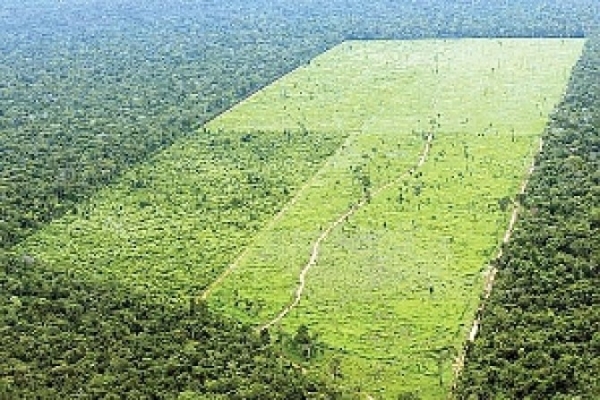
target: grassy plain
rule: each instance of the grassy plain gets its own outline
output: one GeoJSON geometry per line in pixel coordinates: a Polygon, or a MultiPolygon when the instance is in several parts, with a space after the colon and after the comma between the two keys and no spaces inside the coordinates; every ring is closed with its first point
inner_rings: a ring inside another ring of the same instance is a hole
{"type": "Polygon", "coordinates": [[[343,137],[318,133],[300,132],[292,133],[274,132],[257,135],[245,132],[231,132],[215,135],[209,132],[200,132],[160,153],[147,163],[128,172],[114,185],[99,192],[72,214],[55,221],[17,247],[17,251],[44,261],[49,267],[118,281],[145,290],[166,301],[178,300],[183,296],[195,296],[206,288],[250,241],[254,235],[293,195],[299,188],[341,144],[343,137]]]}
{"type": "Polygon", "coordinates": [[[439,350],[460,347],[468,321],[472,319],[481,289],[482,275],[506,228],[511,208],[502,208],[498,200],[514,197],[535,152],[549,114],[562,95],[572,66],[581,52],[582,40],[537,40],[520,39],[395,42],[345,42],[243,102],[207,125],[209,131],[252,130],[264,131],[301,130],[348,133],[347,142],[303,189],[296,203],[276,223],[258,234],[245,257],[212,296],[210,305],[257,325],[267,322],[291,301],[300,271],[308,260],[313,243],[323,230],[362,197],[361,180],[367,175],[373,190],[400,176],[417,163],[424,144],[423,133],[434,132],[433,151],[420,172],[383,192],[333,232],[323,243],[319,260],[310,273],[302,302],[281,323],[280,329],[291,334],[302,323],[314,331],[329,350],[311,363],[326,370],[330,357],[341,357],[342,382],[350,388],[361,388],[377,398],[392,398],[404,391],[412,391],[424,398],[444,398],[450,384],[452,356],[439,350]]]}

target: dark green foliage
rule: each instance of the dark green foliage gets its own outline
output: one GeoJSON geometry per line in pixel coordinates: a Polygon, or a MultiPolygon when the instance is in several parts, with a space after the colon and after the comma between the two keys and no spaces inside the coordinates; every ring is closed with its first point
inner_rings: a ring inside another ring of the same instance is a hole
{"type": "Polygon", "coordinates": [[[418,395],[412,392],[404,392],[400,394],[399,394],[397,398],[399,400],[419,400],[420,398],[418,395]]]}
{"type": "Polygon", "coordinates": [[[221,318],[209,312],[204,304],[184,305],[165,305],[112,283],[83,281],[73,274],[45,271],[43,266],[21,259],[5,259],[0,268],[0,338],[0,399],[33,398],[93,398],[172,399],[185,392],[224,396],[235,399],[302,399],[319,394],[329,398],[336,397],[326,387],[303,375],[301,371],[276,353],[268,340],[238,323],[221,318]]]}
{"type": "Polygon", "coordinates": [[[523,200],[525,209],[514,236],[499,263],[499,273],[493,293],[485,308],[480,334],[467,353],[467,362],[459,382],[457,397],[467,399],[521,398],[542,399],[598,399],[600,395],[600,211],[600,37],[589,39],[582,58],[575,69],[565,98],[553,115],[545,136],[545,145],[523,200]]]}
{"type": "Polygon", "coordinates": [[[291,338],[285,339],[287,345],[288,351],[298,356],[304,360],[309,360],[322,353],[324,344],[320,342],[318,333],[310,333],[308,326],[303,324],[298,327],[296,332],[291,338]]]}

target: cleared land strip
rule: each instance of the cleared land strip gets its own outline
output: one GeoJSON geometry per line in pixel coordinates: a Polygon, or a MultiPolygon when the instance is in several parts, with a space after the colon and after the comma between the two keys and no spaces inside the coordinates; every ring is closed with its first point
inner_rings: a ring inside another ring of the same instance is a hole
{"type": "Polygon", "coordinates": [[[444,398],[452,382],[455,351],[461,348],[480,300],[482,273],[504,237],[511,216],[510,200],[518,191],[550,112],[563,92],[571,67],[580,53],[581,41],[521,40],[464,40],[400,42],[348,42],[335,48],[224,114],[206,128],[213,131],[297,131],[299,126],[315,132],[360,132],[348,147],[279,219],[261,234],[232,273],[210,296],[210,306],[259,327],[286,312],[275,324],[274,334],[289,338],[304,324],[329,351],[303,365],[327,370],[330,356],[339,358],[344,383],[378,398],[396,398],[401,392],[412,392],[422,398],[444,398]],[[398,171],[407,171],[422,152],[424,132],[435,132],[435,143],[421,169],[411,178],[400,179],[398,186],[385,186],[396,179],[398,171]],[[354,207],[364,198],[363,183],[372,188],[370,206],[354,207]],[[352,218],[339,220],[350,210],[352,218]]]}
{"type": "MultiPolygon", "coordinates": [[[[280,322],[291,310],[299,304],[306,285],[306,277],[311,268],[316,264],[322,242],[325,241],[332,231],[369,202],[369,199],[364,198],[359,202],[353,206],[336,220],[324,231],[321,234],[312,247],[312,251],[308,262],[303,268],[300,273],[298,286],[295,292],[292,302],[288,305],[273,319],[267,323],[261,326],[259,330],[265,330],[280,322]]],[[[401,179],[408,175],[413,174],[417,168],[421,167],[425,162],[430,151],[433,139],[433,135],[429,133],[424,149],[416,166],[395,180],[377,189],[371,196],[373,198],[394,185],[401,179]]]]}
{"type": "MultiPolygon", "coordinates": [[[[471,328],[466,339],[466,343],[474,342],[479,331],[482,315],[485,309],[485,301],[490,297],[498,270],[494,264],[490,264],[485,277],[482,301],[476,312],[471,328]]],[[[494,260],[499,260],[503,254],[503,245],[508,243],[511,239],[520,211],[521,205],[517,197],[513,201],[513,209],[506,232],[503,237],[502,241],[494,260]]],[[[464,366],[466,352],[463,347],[453,366],[455,378],[455,384],[458,377],[464,366]]],[[[535,170],[536,164],[536,157],[534,156],[532,163],[525,176],[520,188],[519,194],[524,194],[531,176],[535,170]]],[[[542,151],[544,143],[542,138],[540,138],[537,154],[542,151]]]]}
{"type": "Polygon", "coordinates": [[[101,191],[73,214],[55,221],[23,243],[17,250],[43,260],[51,267],[66,268],[77,273],[97,275],[139,288],[165,301],[178,301],[185,296],[196,297],[227,268],[242,248],[246,247],[261,229],[319,169],[344,142],[344,136],[309,133],[302,134],[278,132],[252,135],[247,132],[221,132],[218,136],[202,131],[155,156],[152,161],[126,173],[116,184],[101,191]]]}

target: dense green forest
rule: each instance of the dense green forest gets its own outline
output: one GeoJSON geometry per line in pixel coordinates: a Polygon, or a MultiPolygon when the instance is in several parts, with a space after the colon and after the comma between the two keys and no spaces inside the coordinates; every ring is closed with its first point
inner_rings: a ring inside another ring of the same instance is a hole
{"type": "Polygon", "coordinates": [[[51,272],[29,259],[3,259],[0,275],[2,298],[0,305],[0,399],[47,399],[64,398],[147,399],[180,399],[215,398],[258,399],[272,398],[300,399],[319,394],[333,398],[337,394],[321,383],[304,375],[293,365],[280,356],[267,335],[253,332],[238,323],[210,314],[203,303],[192,302],[186,307],[175,307],[157,303],[146,295],[107,281],[82,281],[77,274],[51,272]],[[193,393],[203,393],[207,397],[197,397],[193,393]]]}
{"type": "MultiPolygon", "coordinates": [[[[192,302],[166,305],[144,293],[138,293],[116,283],[49,268],[33,258],[11,256],[11,247],[50,221],[75,209],[105,185],[115,184],[131,166],[146,161],[181,138],[193,136],[205,122],[238,101],[346,38],[366,39],[477,36],[584,36],[598,21],[600,5],[596,0],[543,1],[519,0],[509,2],[424,0],[412,1],[379,0],[371,2],[336,0],[324,3],[313,0],[242,1],[186,0],[161,1],[97,0],[10,0],[0,3],[0,270],[0,399],[39,398],[282,398],[337,397],[320,379],[306,376],[282,358],[265,338],[192,302]]],[[[567,166],[591,166],[596,153],[584,153],[584,142],[578,142],[567,166]]],[[[579,120],[595,127],[590,108],[579,120]]],[[[577,288],[584,300],[597,301],[588,290],[577,288]]],[[[585,188],[580,180],[567,183],[579,191],[585,188]]],[[[469,379],[474,361],[468,365],[463,380],[469,379]]],[[[477,346],[470,354],[477,360],[477,346]]],[[[575,168],[570,176],[581,177],[575,168]]],[[[575,80],[587,76],[580,71],[575,80]]]]}
{"type": "Polygon", "coordinates": [[[517,398],[548,399],[600,399],[600,253],[600,37],[589,40],[580,61],[575,69],[565,98],[552,115],[545,136],[545,147],[537,161],[538,166],[532,177],[523,201],[524,211],[515,234],[498,263],[499,271],[494,290],[483,312],[480,334],[468,350],[466,366],[459,380],[458,397],[466,399],[517,398]]]}

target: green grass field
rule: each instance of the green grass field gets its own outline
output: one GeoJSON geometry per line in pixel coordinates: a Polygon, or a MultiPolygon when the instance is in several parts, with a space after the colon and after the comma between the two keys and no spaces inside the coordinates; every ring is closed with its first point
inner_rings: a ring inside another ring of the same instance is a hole
{"type": "Polygon", "coordinates": [[[515,195],[530,163],[549,114],[563,93],[571,68],[582,50],[582,40],[486,40],[348,42],[341,44],[244,101],[207,125],[206,130],[182,141],[124,175],[117,183],[99,192],[74,213],[56,221],[18,246],[17,251],[44,261],[48,267],[104,277],[147,290],[163,301],[200,295],[240,254],[244,255],[208,298],[210,306],[259,327],[273,318],[292,300],[300,271],[308,261],[313,243],[325,228],[370,192],[397,179],[397,184],[380,193],[326,238],[316,265],[310,272],[301,303],[275,328],[292,334],[301,323],[318,333],[327,350],[307,364],[314,371],[326,371],[332,357],[341,358],[342,384],[350,392],[364,390],[376,398],[393,398],[402,391],[418,392],[424,399],[445,398],[451,379],[451,356],[437,356],[439,348],[459,348],[481,292],[482,273],[505,231],[511,207],[501,211],[498,200],[515,195]],[[435,136],[428,160],[413,176],[405,175],[418,161],[429,133],[435,136]]]}
{"type": "Polygon", "coordinates": [[[526,40],[522,39],[396,42],[346,42],[240,104],[207,126],[211,130],[287,130],[306,129],[324,132],[346,132],[350,135],[344,146],[309,183],[296,202],[276,224],[259,234],[245,257],[210,299],[212,306],[255,324],[265,323],[289,303],[296,287],[299,273],[308,260],[312,245],[322,231],[362,197],[360,175],[369,177],[373,190],[403,174],[417,162],[424,145],[423,133],[435,133],[432,152],[417,177],[401,178],[399,184],[385,191],[338,228],[324,242],[318,262],[309,273],[303,300],[280,324],[283,331],[291,333],[304,323],[331,349],[311,363],[326,370],[330,357],[342,357],[343,382],[349,389],[361,388],[377,398],[392,398],[404,391],[416,392],[423,398],[444,398],[452,379],[452,356],[439,349],[460,347],[476,308],[487,263],[494,256],[508,223],[511,208],[501,209],[499,199],[515,196],[530,164],[549,113],[562,96],[571,68],[581,51],[582,40],[526,40]]]}
{"type": "Polygon", "coordinates": [[[17,247],[17,251],[43,260],[48,267],[115,280],[148,291],[162,301],[178,301],[184,296],[195,297],[208,286],[250,241],[254,235],[293,195],[299,188],[341,144],[344,136],[310,133],[290,133],[276,132],[257,135],[240,132],[219,133],[200,132],[192,137],[181,141],[145,164],[127,173],[116,184],[101,191],[74,213],[56,221],[17,247]]]}

